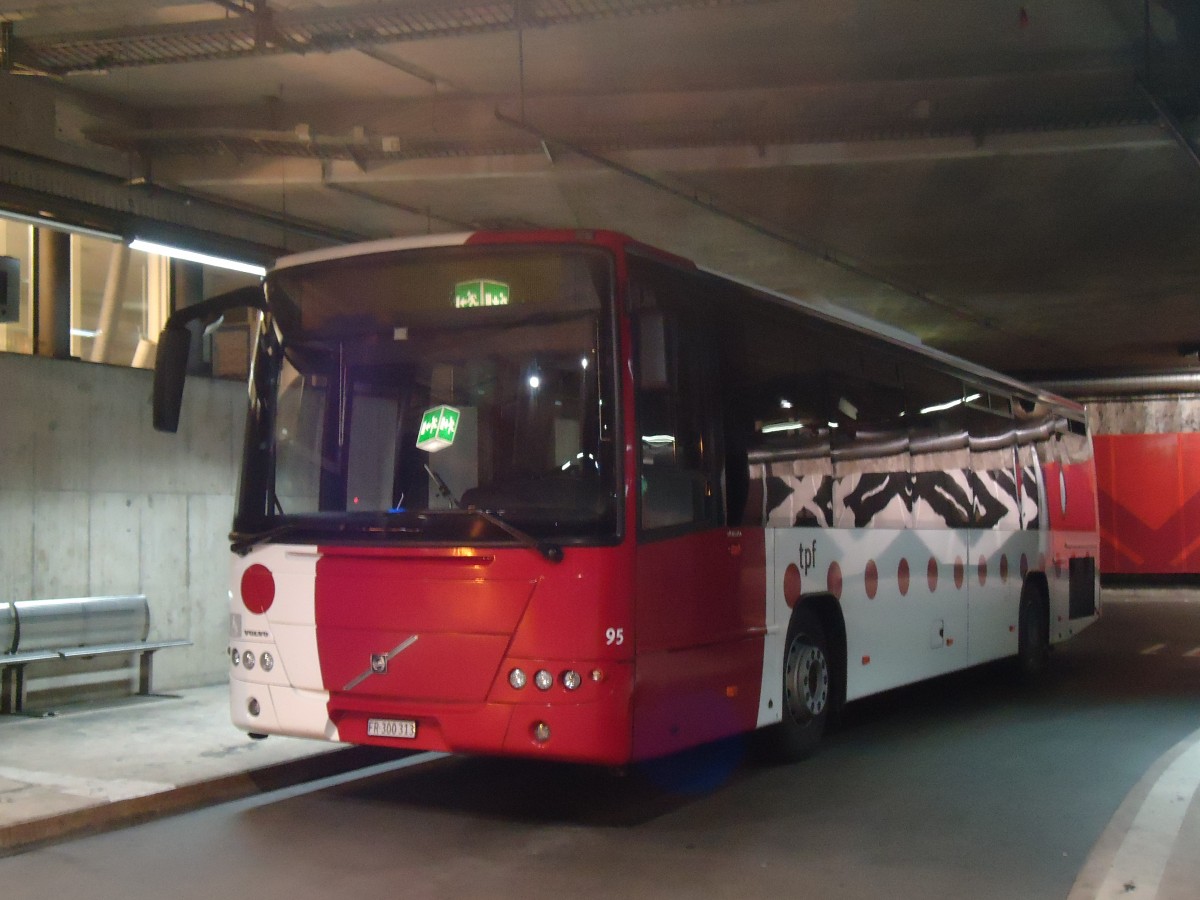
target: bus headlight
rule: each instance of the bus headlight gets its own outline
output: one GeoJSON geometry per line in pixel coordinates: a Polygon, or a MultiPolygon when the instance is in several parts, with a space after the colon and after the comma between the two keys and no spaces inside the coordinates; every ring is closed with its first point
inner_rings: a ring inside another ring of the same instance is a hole
{"type": "Polygon", "coordinates": [[[575,691],[581,686],[582,679],[579,673],[573,670],[568,670],[563,672],[561,678],[564,688],[569,691],[575,691]]]}
{"type": "Polygon", "coordinates": [[[523,689],[527,683],[527,677],[525,672],[520,668],[515,668],[509,672],[508,680],[511,687],[517,690],[523,689]]]}
{"type": "Polygon", "coordinates": [[[541,669],[535,674],[535,684],[538,689],[542,691],[547,691],[553,686],[554,680],[552,673],[547,670],[541,669]]]}

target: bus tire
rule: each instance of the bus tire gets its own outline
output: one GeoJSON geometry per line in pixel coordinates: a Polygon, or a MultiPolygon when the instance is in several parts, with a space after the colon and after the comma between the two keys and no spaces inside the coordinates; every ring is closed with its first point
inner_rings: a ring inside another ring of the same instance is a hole
{"type": "Polygon", "coordinates": [[[798,606],[792,614],[785,645],[782,702],[782,721],[771,728],[771,755],[780,762],[794,762],[810,756],[820,743],[835,701],[834,673],[825,630],[819,617],[809,608],[798,606]]]}
{"type": "Polygon", "coordinates": [[[1019,610],[1018,637],[1018,651],[1016,659],[1017,673],[1021,681],[1028,685],[1034,685],[1044,680],[1048,672],[1050,659],[1049,604],[1045,589],[1035,581],[1030,581],[1023,589],[1019,610]]]}

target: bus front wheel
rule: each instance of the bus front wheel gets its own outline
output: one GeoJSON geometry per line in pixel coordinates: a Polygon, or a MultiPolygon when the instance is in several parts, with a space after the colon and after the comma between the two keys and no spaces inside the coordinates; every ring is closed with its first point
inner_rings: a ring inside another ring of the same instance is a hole
{"type": "Polygon", "coordinates": [[[774,727],[774,755],[782,761],[796,761],[811,755],[822,738],[834,700],[833,679],[826,635],[820,620],[812,610],[800,606],[793,613],[788,631],[784,660],[782,721],[774,727]]]}

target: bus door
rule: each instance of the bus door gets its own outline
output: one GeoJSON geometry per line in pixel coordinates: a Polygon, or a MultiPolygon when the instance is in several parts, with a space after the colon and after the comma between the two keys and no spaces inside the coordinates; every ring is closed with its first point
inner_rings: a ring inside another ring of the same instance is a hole
{"type": "Polygon", "coordinates": [[[646,263],[634,267],[633,310],[638,463],[635,480],[638,515],[635,598],[636,683],[634,699],[634,753],[639,757],[656,755],[755,728],[761,679],[765,607],[765,556],[763,530],[725,527],[720,410],[716,365],[716,334],[703,313],[703,298],[689,275],[646,263]]]}

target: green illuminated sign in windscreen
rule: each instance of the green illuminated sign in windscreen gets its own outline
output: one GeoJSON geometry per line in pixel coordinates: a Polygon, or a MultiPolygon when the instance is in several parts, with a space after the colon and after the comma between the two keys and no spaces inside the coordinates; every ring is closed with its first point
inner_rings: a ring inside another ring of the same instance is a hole
{"type": "Polygon", "coordinates": [[[486,279],[478,279],[456,283],[454,287],[454,306],[459,309],[466,308],[504,306],[510,305],[510,289],[508,284],[498,281],[486,279]]]}
{"type": "Polygon", "coordinates": [[[433,452],[449,447],[454,443],[460,419],[460,411],[454,407],[443,405],[428,410],[423,413],[416,444],[418,449],[433,452]]]}

